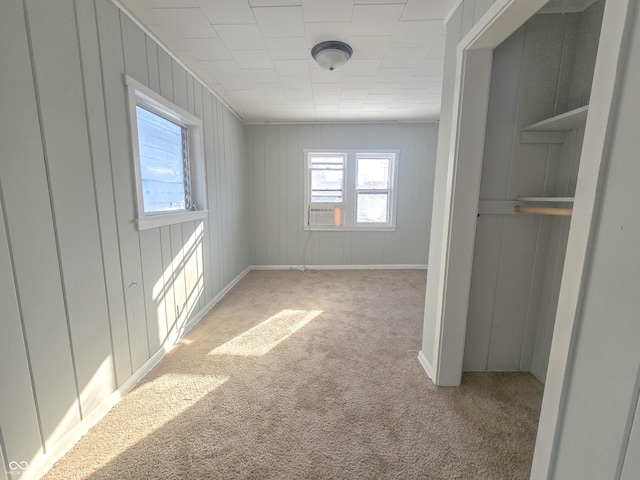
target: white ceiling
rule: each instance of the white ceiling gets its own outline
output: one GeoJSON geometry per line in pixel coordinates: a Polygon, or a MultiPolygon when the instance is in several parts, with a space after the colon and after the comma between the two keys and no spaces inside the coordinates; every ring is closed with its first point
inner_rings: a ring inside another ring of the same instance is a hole
{"type": "Polygon", "coordinates": [[[443,21],[456,0],[120,0],[124,6],[212,89],[247,123],[338,121],[432,121],[439,119],[444,47],[443,21]],[[354,50],[352,58],[344,67],[331,72],[321,69],[309,55],[314,44],[328,40],[339,40],[348,43],[354,50]]]}

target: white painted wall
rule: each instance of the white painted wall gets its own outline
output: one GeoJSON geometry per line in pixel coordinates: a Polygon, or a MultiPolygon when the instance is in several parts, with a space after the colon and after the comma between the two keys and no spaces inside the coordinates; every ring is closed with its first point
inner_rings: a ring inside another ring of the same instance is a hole
{"type": "Polygon", "coordinates": [[[572,363],[566,385],[567,397],[559,424],[559,436],[552,478],[559,480],[631,479],[640,478],[640,448],[637,411],[640,386],[640,349],[637,342],[640,337],[640,298],[638,294],[640,283],[640,198],[638,187],[640,180],[640,165],[637,154],[640,149],[640,139],[638,135],[637,111],[640,106],[640,93],[637,87],[640,81],[640,10],[636,2],[632,2],[631,11],[628,15],[630,33],[624,69],[619,74],[619,89],[617,95],[617,110],[614,114],[609,146],[605,154],[605,168],[600,207],[586,280],[586,286],[578,319],[579,324],[572,363]]]}
{"type": "Polygon", "coordinates": [[[248,126],[249,151],[253,170],[253,212],[254,264],[259,265],[426,265],[429,248],[429,230],[431,222],[431,205],[438,124],[396,124],[374,123],[364,124],[350,123],[346,124],[317,124],[248,126]],[[303,223],[305,149],[399,149],[397,213],[397,230],[393,232],[341,232],[303,231],[303,223]]]}
{"type": "MultiPolygon", "coordinates": [[[[525,126],[588,103],[590,95],[604,1],[600,1],[582,13],[536,15],[494,50],[491,85],[480,193],[480,200],[513,200],[520,196],[574,196],[584,128],[569,133],[564,144],[521,143],[521,132],[525,126]]],[[[463,370],[529,370],[544,382],[548,362],[566,247],[570,218],[512,214],[504,215],[480,215],[477,224],[463,370]]]]}
{"type": "Polygon", "coordinates": [[[39,2],[38,0],[0,2],[0,31],[1,57],[0,94],[2,98],[0,140],[3,152],[0,162],[0,366],[0,442],[4,463],[0,479],[11,461],[37,462],[97,408],[191,319],[195,317],[251,263],[250,208],[251,182],[245,126],[218,100],[108,0],[39,2]],[[134,189],[125,86],[122,78],[126,73],[204,121],[209,215],[205,220],[138,232],[134,227],[134,189]]]}

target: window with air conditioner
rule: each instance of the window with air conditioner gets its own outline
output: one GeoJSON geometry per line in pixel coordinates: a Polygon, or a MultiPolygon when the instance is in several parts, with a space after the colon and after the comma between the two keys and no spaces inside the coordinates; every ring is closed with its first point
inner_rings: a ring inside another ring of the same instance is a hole
{"type": "Polygon", "coordinates": [[[310,230],[361,230],[380,231],[395,230],[396,226],[395,220],[397,184],[397,166],[399,151],[333,150],[304,150],[305,164],[305,203],[304,228],[310,230]]]}

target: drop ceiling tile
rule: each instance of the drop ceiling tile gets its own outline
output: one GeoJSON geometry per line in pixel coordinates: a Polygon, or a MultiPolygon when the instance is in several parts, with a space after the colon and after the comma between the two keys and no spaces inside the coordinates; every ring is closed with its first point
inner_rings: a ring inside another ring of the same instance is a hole
{"type": "Polygon", "coordinates": [[[363,113],[368,112],[383,112],[385,109],[383,105],[379,104],[364,104],[362,108],[363,113]]]}
{"type": "Polygon", "coordinates": [[[288,6],[297,6],[302,5],[302,0],[249,0],[249,4],[253,7],[267,7],[288,6]]]}
{"type": "Polygon", "coordinates": [[[208,70],[195,68],[193,70],[199,78],[203,80],[206,84],[211,85],[219,85],[218,77],[216,74],[208,70]]]}
{"type": "Polygon", "coordinates": [[[270,69],[244,69],[242,70],[244,74],[253,84],[266,83],[277,83],[281,81],[276,72],[274,67],[270,69]]]}
{"type": "Polygon", "coordinates": [[[391,36],[355,36],[350,39],[349,43],[353,49],[353,59],[383,59],[385,55],[392,38],[391,36]]]}
{"type": "Polygon", "coordinates": [[[259,29],[257,25],[214,25],[216,31],[229,50],[241,50],[245,49],[249,50],[266,49],[266,46],[263,40],[259,29]]]}
{"type": "Polygon", "coordinates": [[[340,96],[341,100],[358,99],[365,99],[369,92],[369,88],[342,88],[340,96]]]}
{"type": "Polygon", "coordinates": [[[205,60],[231,60],[232,58],[231,54],[223,43],[218,37],[214,39],[182,39],[181,43],[186,49],[185,56],[198,61],[205,60]]]}
{"type": "Polygon", "coordinates": [[[350,22],[332,22],[330,23],[305,23],[305,28],[307,48],[310,50],[317,44],[324,41],[335,40],[342,41],[354,46],[352,41],[350,41],[350,22]]]}
{"type": "Polygon", "coordinates": [[[375,76],[344,76],[342,84],[344,89],[359,89],[363,88],[370,89],[374,81],[375,76]]]}
{"type": "Polygon", "coordinates": [[[149,28],[160,40],[163,44],[171,50],[176,51],[183,51],[188,49],[182,44],[182,40],[177,38],[173,31],[172,31],[168,25],[150,25],[149,28]]]}
{"type": "Polygon", "coordinates": [[[397,27],[397,23],[405,5],[354,5],[350,34],[352,35],[371,35],[376,36],[393,35],[397,27]]]}
{"type": "Polygon", "coordinates": [[[198,7],[196,0],[147,0],[147,3],[152,4],[154,8],[183,8],[198,7]]]}
{"type": "Polygon", "coordinates": [[[137,18],[142,21],[146,25],[162,24],[162,21],[157,18],[153,10],[153,5],[147,0],[124,0],[123,4],[126,8],[130,12],[137,18]]]}
{"type": "Polygon", "coordinates": [[[376,75],[379,69],[381,64],[381,60],[375,59],[351,59],[344,67],[344,71],[345,75],[376,75]]]}
{"type": "Polygon", "coordinates": [[[305,60],[274,60],[273,63],[279,76],[309,76],[309,62],[305,60]]]}
{"type": "Polygon", "coordinates": [[[291,100],[312,100],[313,96],[313,94],[312,90],[289,90],[285,92],[286,96],[291,100]]]}
{"type": "Polygon", "coordinates": [[[339,103],[339,108],[341,109],[345,108],[346,109],[359,109],[365,104],[364,99],[348,99],[350,100],[341,99],[339,103]]]}
{"type": "Polygon", "coordinates": [[[423,76],[413,75],[405,83],[404,88],[411,89],[424,89],[425,91],[431,87],[437,81],[442,77],[435,75],[427,75],[423,76]]]}
{"type": "Polygon", "coordinates": [[[313,99],[315,106],[322,105],[333,105],[338,106],[340,99],[340,95],[318,95],[314,94],[313,99]]]}
{"type": "Polygon", "coordinates": [[[260,97],[255,90],[238,90],[236,91],[230,91],[230,96],[236,100],[241,103],[250,101],[252,100],[256,102],[260,102],[260,97]]]}
{"type": "Polygon", "coordinates": [[[406,82],[412,74],[413,70],[408,68],[381,68],[378,72],[375,78],[375,82],[388,83],[393,83],[406,82]]]}
{"type": "Polygon", "coordinates": [[[428,49],[414,48],[389,48],[382,63],[382,67],[387,68],[416,68],[422,61],[428,49]]]}
{"type": "Polygon", "coordinates": [[[219,77],[219,81],[223,88],[230,92],[236,90],[247,90],[254,91],[253,86],[246,77],[223,77],[219,77]]]}
{"type": "Polygon", "coordinates": [[[198,63],[198,70],[207,70],[211,72],[216,76],[237,77],[244,76],[237,64],[234,60],[228,61],[202,61],[198,63]]]}
{"type": "Polygon", "coordinates": [[[325,84],[313,84],[312,90],[314,95],[321,94],[319,95],[326,94],[340,94],[343,85],[336,83],[327,83],[325,84]]]}
{"type": "Polygon", "coordinates": [[[408,99],[418,101],[426,91],[424,89],[408,88],[404,88],[399,91],[396,96],[396,99],[408,99]]]}
{"type": "Polygon", "coordinates": [[[374,83],[369,92],[371,94],[395,94],[400,92],[405,83],[374,83]]]}
{"type": "Polygon", "coordinates": [[[406,6],[400,20],[424,20],[445,19],[456,0],[408,0],[406,6]]]}
{"type": "Polygon", "coordinates": [[[281,94],[268,94],[262,95],[262,102],[266,105],[273,105],[286,104],[287,100],[286,95],[285,97],[284,93],[279,93],[281,94]]]}
{"type": "Polygon", "coordinates": [[[443,35],[438,35],[434,41],[429,48],[425,58],[444,58],[444,53],[446,37],[443,35]]]}
{"type": "Polygon", "coordinates": [[[439,34],[442,26],[442,22],[438,20],[427,20],[423,21],[412,21],[400,22],[401,25],[394,34],[390,44],[391,47],[412,48],[427,48],[431,46],[439,34]]]}
{"type": "Polygon", "coordinates": [[[264,83],[262,84],[254,84],[254,88],[256,92],[262,95],[284,94],[284,90],[281,83],[277,83],[269,84],[264,83]]]}
{"type": "Polygon", "coordinates": [[[302,0],[303,12],[305,22],[334,22],[347,21],[351,20],[353,6],[350,2],[343,0],[302,0]]]}
{"type": "Polygon", "coordinates": [[[310,68],[310,72],[311,80],[313,84],[320,83],[324,84],[327,83],[336,83],[341,84],[343,80],[344,76],[344,69],[339,69],[332,71],[327,70],[320,68],[316,63],[316,68],[310,68]]]}
{"type": "Polygon", "coordinates": [[[308,59],[310,53],[306,45],[306,41],[305,37],[269,37],[265,39],[271,59],[276,60],[283,60],[308,59]]]}
{"type": "Polygon", "coordinates": [[[285,90],[304,90],[308,91],[311,87],[311,82],[308,76],[294,77],[296,76],[285,76],[281,78],[281,84],[285,90]]]}
{"type": "Polygon", "coordinates": [[[406,0],[355,0],[353,3],[357,5],[362,4],[404,4],[408,1],[406,0]]]}
{"type": "Polygon", "coordinates": [[[321,104],[319,105],[315,105],[315,110],[317,111],[315,112],[328,114],[330,112],[336,113],[338,109],[338,104],[333,105],[331,104],[321,104]]]}
{"type": "Polygon", "coordinates": [[[254,8],[253,12],[261,32],[263,36],[268,37],[272,36],[277,37],[301,37],[305,36],[304,23],[302,13],[302,8],[297,6],[290,7],[270,7],[254,8]]]}
{"type": "Polygon", "coordinates": [[[152,11],[155,17],[165,25],[167,25],[177,38],[217,38],[217,35],[212,26],[199,8],[154,9],[152,11]]]}
{"type": "Polygon", "coordinates": [[[433,94],[427,94],[429,93],[425,94],[420,98],[419,103],[434,104],[439,104],[441,100],[441,95],[433,94]]]}
{"type": "Polygon", "coordinates": [[[387,104],[394,99],[394,95],[373,95],[369,94],[365,100],[365,104],[387,104]]]}
{"type": "Polygon", "coordinates": [[[417,67],[414,72],[415,75],[437,75],[441,76],[443,72],[444,64],[444,59],[423,59],[417,67]]]}
{"type": "Polygon", "coordinates": [[[273,65],[270,58],[267,50],[233,50],[231,53],[236,62],[241,69],[273,69],[273,65]]]}
{"type": "Polygon", "coordinates": [[[248,3],[243,0],[197,0],[200,7],[208,19],[210,23],[215,25],[222,24],[254,24],[255,22],[251,9],[248,3]]]}

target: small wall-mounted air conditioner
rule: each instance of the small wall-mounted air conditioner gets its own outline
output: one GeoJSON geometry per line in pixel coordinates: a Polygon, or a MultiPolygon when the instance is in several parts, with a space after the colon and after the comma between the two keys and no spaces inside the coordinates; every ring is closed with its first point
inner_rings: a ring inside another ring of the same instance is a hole
{"type": "Polygon", "coordinates": [[[309,226],[342,226],[341,211],[341,207],[309,207],[309,226]]]}

